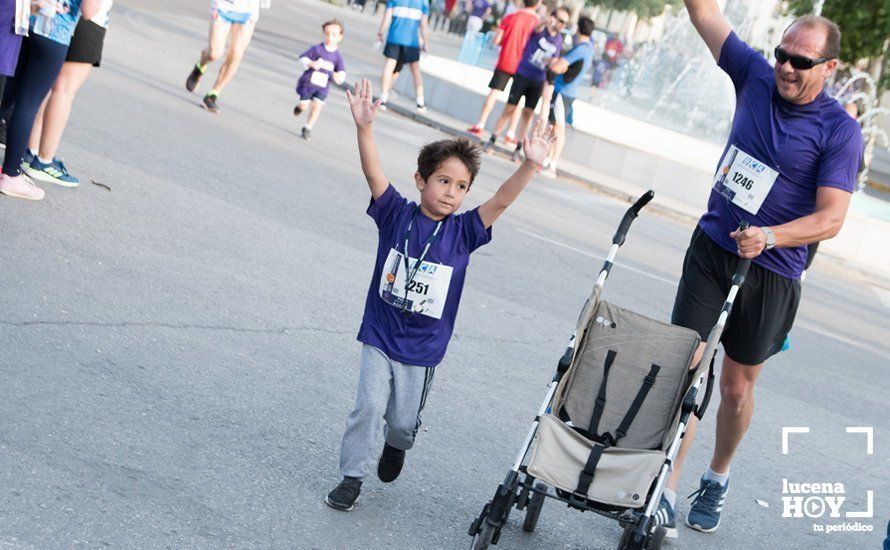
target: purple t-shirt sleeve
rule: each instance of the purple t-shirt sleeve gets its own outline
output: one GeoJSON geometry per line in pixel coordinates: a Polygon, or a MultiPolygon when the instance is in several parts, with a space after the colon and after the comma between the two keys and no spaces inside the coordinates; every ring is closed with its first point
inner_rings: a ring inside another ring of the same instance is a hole
{"type": "Polygon", "coordinates": [[[839,126],[828,140],[819,161],[817,185],[842,189],[852,193],[855,187],[863,151],[863,139],[859,124],[850,117],[839,126]]]}
{"type": "Polygon", "coordinates": [[[733,82],[737,94],[748,79],[762,74],[765,69],[768,73],[772,70],[765,58],[743,41],[732,31],[727,37],[721,49],[718,65],[722,70],[728,74],[733,82]]]}
{"type": "Polygon", "coordinates": [[[313,45],[299,56],[301,58],[307,58],[311,60],[315,60],[318,57],[316,53],[316,49],[315,45],[313,45]]]}
{"type": "Polygon", "coordinates": [[[477,208],[459,215],[461,223],[461,239],[469,254],[478,248],[490,242],[492,236],[491,227],[486,229],[477,208]]]}
{"type": "Polygon", "coordinates": [[[345,70],[345,64],[342,56],[338,52],[335,64],[335,67],[334,72],[341,72],[345,70]]]}
{"type": "Polygon", "coordinates": [[[367,210],[367,214],[372,217],[379,230],[384,230],[390,227],[395,221],[399,212],[407,205],[407,200],[400,195],[391,183],[384,193],[376,200],[372,198],[369,206],[367,210]]]}

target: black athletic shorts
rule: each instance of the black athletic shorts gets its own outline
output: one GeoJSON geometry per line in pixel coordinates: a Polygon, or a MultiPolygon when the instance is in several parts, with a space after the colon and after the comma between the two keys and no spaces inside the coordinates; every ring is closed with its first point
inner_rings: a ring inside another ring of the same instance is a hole
{"type": "Polygon", "coordinates": [[[106,30],[105,28],[91,21],[81,18],[76,26],[72,36],[65,62],[87,63],[96,67],[100,66],[106,30]]]}
{"type": "Polygon", "coordinates": [[[384,56],[391,59],[395,59],[399,63],[403,65],[417,62],[420,58],[420,48],[389,43],[386,43],[383,52],[384,56]]]}
{"type": "Polygon", "coordinates": [[[503,91],[510,80],[513,76],[512,74],[496,69],[495,69],[492,77],[488,85],[489,88],[501,91],[503,91]]]}
{"type": "Polygon", "coordinates": [[[508,98],[507,103],[513,105],[517,105],[521,97],[525,96],[525,108],[531,109],[535,109],[543,91],[544,81],[534,81],[524,77],[521,75],[517,74],[513,76],[513,81],[508,98]]]}
{"type": "MultiPolygon", "coordinates": [[[[752,263],[745,281],[736,298],[721,340],[727,355],[736,362],[747,365],[759,365],[780,351],[794,321],[801,294],[800,281],[784,277],[752,263]]],[[[704,342],[717,320],[730,288],[733,275],[740,258],[722,248],[697,227],[694,232],[683,263],[683,272],[674,304],[671,323],[698,331],[704,342]]]]}

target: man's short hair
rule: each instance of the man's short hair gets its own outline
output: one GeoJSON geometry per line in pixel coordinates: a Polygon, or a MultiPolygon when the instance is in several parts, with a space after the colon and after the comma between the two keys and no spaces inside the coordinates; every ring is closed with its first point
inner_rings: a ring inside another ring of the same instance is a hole
{"type": "Polygon", "coordinates": [[[480,170],[481,160],[480,148],[466,138],[440,140],[426,144],[421,150],[417,162],[417,170],[425,182],[448,158],[455,158],[463,163],[470,173],[470,185],[480,170]]]}
{"type": "Polygon", "coordinates": [[[807,29],[820,28],[824,30],[825,34],[825,45],[821,56],[832,59],[836,59],[840,56],[841,38],[841,31],[837,24],[830,20],[824,17],[815,15],[805,15],[793,21],[785,30],[783,37],[795,26],[800,26],[807,29]]]}
{"type": "Polygon", "coordinates": [[[539,2],[539,0],[523,0],[523,4],[525,8],[533,8],[537,6],[539,2]]]}
{"type": "Polygon", "coordinates": [[[578,26],[578,33],[583,36],[590,37],[595,30],[595,26],[594,22],[591,18],[584,16],[579,18],[577,26],[578,26]]]}

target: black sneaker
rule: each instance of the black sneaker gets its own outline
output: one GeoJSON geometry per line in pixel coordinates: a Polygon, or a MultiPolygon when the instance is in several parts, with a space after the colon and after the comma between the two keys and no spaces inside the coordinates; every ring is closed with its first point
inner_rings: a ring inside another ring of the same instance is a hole
{"type": "Polygon", "coordinates": [[[497,137],[493,134],[483,147],[483,152],[490,154],[493,150],[495,146],[497,137]]]}
{"type": "Polygon", "coordinates": [[[293,109],[294,116],[299,116],[303,111],[299,103],[294,107],[294,111],[293,109]]]}
{"type": "Polygon", "coordinates": [[[219,96],[208,94],[203,98],[203,103],[206,109],[211,112],[215,113],[219,113],[219,109],[217,101],[218,97],[219,96]]]}
{"type": "Polygon", "coordinates": [[[203,74],[199,69],[196,63],[187,79],[186,84],[186,88],[189,92],[193,92],[196,88],[203,74]]]}
{"type": "Polygon", "coordinates": [[[386,482],[392,482],[398,477],[403,467],[405,456],[405,451],[393,447],[385,443],[383,450],[378,462],[378,476],[381,481],[386,482]]]}
{"type": "Polygon", "coordinates": [[[329,493],[325,499],[326,504],[335,509],[342,511],[350,511],[354,508],[354,503],[360,494],[362,482],[359,478],[344,477],[342,481],[329,493]]]}
{"type": "Polygon", "coordinates": [[[524,154],[522,150],[522,146],[521,142],[517,143],[516,147],[511,156],[511,160],[514,162],[521,162],[524,158],[524,154]]]}
{"type": "Polygon", "coordinates": [[[309,141],[311,138],[311,129],[304,127],[303,127],[301,131],[301,135],[303,139],[309,141]]]}

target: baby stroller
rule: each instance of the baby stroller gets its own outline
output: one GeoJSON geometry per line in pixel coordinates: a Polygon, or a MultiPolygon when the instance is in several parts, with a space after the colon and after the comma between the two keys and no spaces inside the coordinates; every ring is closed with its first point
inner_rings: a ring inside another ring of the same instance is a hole
{"type": "Polygon", "coordinates": [[[494,495],[468,529],[475,550],[495,545],[513,507],[525,511],[523,530],[533,532],[547,497],[582,511],[589,511],[618,521],[624,530],[618,550],[659,549],[667,532],[653,520],[690,416],[703,417],[712,393],[716,349],[735,298],[750,266],[750,260],[740,260],[716,325],[711,330],[701,359],[694,370],[689,370],[700,339],[696,331],[659,322],[600,300],[602,289],[633,220],[655,194],[650,190],[627,210],[613,238],[612,245],[544,399],[512,467],[494,495]]]}

